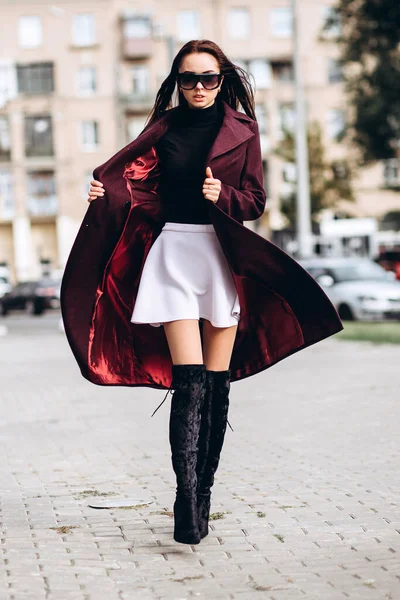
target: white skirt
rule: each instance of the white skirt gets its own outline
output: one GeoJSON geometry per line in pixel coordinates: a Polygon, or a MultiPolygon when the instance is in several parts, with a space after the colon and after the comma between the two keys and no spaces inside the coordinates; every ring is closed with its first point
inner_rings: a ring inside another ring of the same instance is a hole
{"type": "Polygon", "coordinates": [[[206,319],[216,327],[229,327],[237,324],[240,317],[240,307],[236,287],[228,264],[212,224],[184,224],[167,222],[148,253],[142,272],[136,301],[131,319],[132,323],[147,324],[159,326],[166,322],[185,319],[206,319]]]}

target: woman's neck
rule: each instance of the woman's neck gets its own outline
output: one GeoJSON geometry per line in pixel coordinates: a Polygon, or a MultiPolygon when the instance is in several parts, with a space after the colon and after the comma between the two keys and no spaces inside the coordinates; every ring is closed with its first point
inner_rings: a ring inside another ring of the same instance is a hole
{"type": "Polygon", "coordinates": [[[190,107],[186,102],[182,107],[182,116],[185,123],[190,125],[199,126],[205,124],[214,123],[218,119],[219,113],[218,109],[218,105],[215,100],[212,104],[204,108],[190,107]]]}

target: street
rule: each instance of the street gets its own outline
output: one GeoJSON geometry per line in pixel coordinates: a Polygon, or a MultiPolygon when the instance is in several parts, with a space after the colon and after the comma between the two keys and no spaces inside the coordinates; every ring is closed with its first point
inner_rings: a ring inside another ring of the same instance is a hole
{"type": "Polygon", "coordinates": [[[166,393],[152,389],[95,386],[82,378],[65,338],[58,328],[59,312],[37,317],[14,315],[0,319],[0,324],[7,325],[8,335],[0,337],[0,395],[1,571],[0,600],[108,600],[205,598],[209,599],[328,600],[398,600],[400,596],[400,471],[399,448],[400,412],[400,346],[378,345],[330,339],[289,358],[265,372],[232,385],[230,423],[215,484],[210,535],[195,547],[173,542],[171,513],[175,490],[168,440],[169,398],[152,419],[150,415],[166,393]],[[91,502],[123,500],[129,506],[99,509],[88,507],[91,502]]]}

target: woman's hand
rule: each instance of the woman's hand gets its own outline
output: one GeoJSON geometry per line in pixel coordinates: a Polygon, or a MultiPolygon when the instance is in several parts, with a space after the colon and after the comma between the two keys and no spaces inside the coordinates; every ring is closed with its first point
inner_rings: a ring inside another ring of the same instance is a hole
{"type": "Polygon", "coordinates": [[[95,180],[91,180],[91,183],[90,181],[91,186],[89,192],[87,201],[90,202],[94,200],[98,197],[104,196],[104,188],[103,184],[99,181],[95,180]]]}
{"type": "Polygon", "coordinates": [[[206,179],[204,180],[202,192],[205,198],[215,203],[217,202],[221,191],[221,181],[213,178],[213,175],[210,167],[206,167],[206,179]]]}

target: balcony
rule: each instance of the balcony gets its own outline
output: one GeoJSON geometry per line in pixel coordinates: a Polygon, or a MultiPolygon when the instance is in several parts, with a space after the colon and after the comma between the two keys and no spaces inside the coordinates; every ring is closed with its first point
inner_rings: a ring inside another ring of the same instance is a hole
{"type": "Polygon", "coordinates": [[[148,58],[152,55],[153,49],[153,42],[149,36],[148,38],[132,39],[126,38],[122,40],[122,55],[123,59],[127,60],[148,58]]]}
{"type": "Polygon", "coordinates": [[[7,162],[11,160],[11,149],[2,147],[1,143],[0,142],[0,162],[7,162]]]}
{"type": "Polygon", "coordinates": [[[8,117],[4,115],[0,115],[0,162],[8,162],[11,158],[11,144],[10,131],[8,117]]]}
{"type": "Polygon", "coordinates": [[[47,95],[54,92],[54,66],[52,62],[46,63],[34,63],[23,65],[17,65],[17,72],[18,90],[20,94],[31,95],[47,95]]]}
{"type": "Polygon", "coordinates": [[[43,197],[40,198],[32,196],[27,196],[27,210],[30,217],[52,217],[56,215],[58,211],[58,200],[56,195],[51,196],[43,197]]]}
{"type": "Polygon", "coordinates": [[[24,120],[25,146],[25,157],[50,157],[54,156],[52,126],[52,120],[51,116],[26,116],[24,120]]]}
{"type": "Polygon", "coordinates": [[[151,94],[150,92],[143,93],[133,92],[124,94],[120,94],[119,98],[123,106],[126,111],[142,112],[149,111],[153,106],[155,98],[155,93],[151,94]]]}
{"type": "Polygon", "coordinates": [[[13,180],[11,172],[7,169],[0,169],[0,221],[9,221],[13,218],[14,214],[14,203],[13,180]]]}
{"type": "Polygon", "coordinates": [[[57,214],[58,208],[58,201],[56,193],[55,178],[55,171],[39,170],[37,171],[31,171],[27,173],[27,196],[26,203],[28,215],[34,218],[53,217],[57,214]]]}
{"type": "Polygon", "coordinates": [[[0,202],[0,222],[8,222],[12,220],[14,216],[15,212],[13,204],[6,199],[0,202]]]}
{"type": "Polygon", "coordinates": [[[122,58],[127,60],[149,58],[152,54],[153,50],[152,29],[151,19],[145,15],[142,16],[134,14],[130,14],[128,10],[123,16],[121,21],[122,25],[122,35],[121,48],[122,58]]]}

